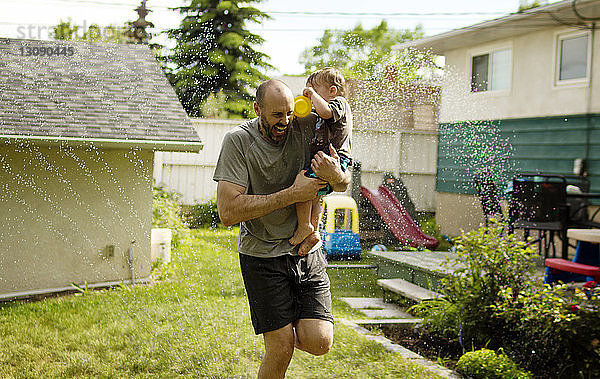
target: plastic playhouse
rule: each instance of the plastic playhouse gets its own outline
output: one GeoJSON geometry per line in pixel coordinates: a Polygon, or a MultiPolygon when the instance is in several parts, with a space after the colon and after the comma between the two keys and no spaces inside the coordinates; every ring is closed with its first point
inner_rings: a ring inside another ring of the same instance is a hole
{"type": "Polygon", "coordinates": [[[374,189],[363,187],[361,181],[361,167],[360,162],[355,161],[353,166],[352,181],[352,196],[358,205],[360,213],[360,239],[364,242],[370,241],[376,245],[388,243],[420,248],[433,249],[440,243],[437,239],[424,233],[413,219],[417,216],[416,208],[410,197],[406,188],[400,179],[395,177],[390,173],[384,173],[383,183],[374,189]]]}
{"type": "Polygon", "coordinates": [[[349,196],[333,194],[323,198],[323,208],[321,218],[323,221],[321,232],[323,243],[323,248],[329,258],[340,259],[360,259],[361,250],[361,246],[359,238],[359,223],[358,208],[356,202],[349,196]]]}

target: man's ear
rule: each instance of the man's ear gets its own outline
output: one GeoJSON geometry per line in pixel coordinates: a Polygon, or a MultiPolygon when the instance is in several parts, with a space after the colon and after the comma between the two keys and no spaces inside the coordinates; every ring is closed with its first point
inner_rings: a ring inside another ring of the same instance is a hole
{"type": "Polygon", "coordinates": [[[255,114],[258,116],[256,117],[260,117],[260,107],[257,102],[254,102],[254,108],[255,114]]]}
{"type": "Polygon", "coordinates": [[[337,96],[338,94],[338,92],[337,87],[333,86],[330,86],[329,91],[330,96],[333,97],[337,96]]]}

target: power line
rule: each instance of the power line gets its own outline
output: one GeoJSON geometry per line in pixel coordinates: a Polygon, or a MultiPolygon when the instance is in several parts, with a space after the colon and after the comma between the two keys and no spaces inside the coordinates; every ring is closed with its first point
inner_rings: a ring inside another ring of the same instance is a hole
{"type": "MultiPolygon", "coordinates": [[[[280,11],[260,10],[264,13],[278,15],[293,15],[322,16],[349,16],[347,17],[364,16],[391,17],[414,16],[466,16],[505,15],[508,13],[499,11],[491,12],[472,11],[458,12],[352,12],[330,11],[280,11]]],[[[86,4],[110,6],[125,7],[135,7],[138,2],[126,3],[107,2],[98,0],[47,0],[46,2],[53,2],[73,4],[86,4]]],[[[170,10],[179,7],[173,7],[161,5],[148,6],[148,10],[159,9],[170,10]]]]}
{"type": "Polygon", "coordinates": [[[303,15],[326,16],[332,15],[347,16],[383,16],[387,17],[402,16],[451,16],[494,15],[505,15],[507,12],[432,12],[331,12],[327,11],[323,12],[299,11],[262,11],[269,14],[298,15],[303,15]]]}

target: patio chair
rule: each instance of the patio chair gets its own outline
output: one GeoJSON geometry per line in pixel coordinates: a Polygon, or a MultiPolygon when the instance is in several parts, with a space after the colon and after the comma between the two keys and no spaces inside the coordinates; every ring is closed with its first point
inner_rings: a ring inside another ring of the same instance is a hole
{"type": "Polygon", "coordinates": [[[499,199],[497,187],[492,178],[489,172],[477,172],[474,176],[474,181],[477,191],[477,195],[480,200],[485,222],[485,226],[488,227],[490,217],[499,216],[498,219],[504,222],[504,217],[499,199]]]}
{"type": "Polygon", "coordinates": [[[538,174],[519,174],[513,178],[513,189],[509,209],[509,220],[510,230],[523,229],[526,241],[528,241],[530,230],[538,230],[538,238],[530,243],[539,243],[539,253],[548,258],[550,247],[554,258],[556,254],[556,248],[553,237],[558,236],[562,241],[563,252],[568,248],[568,241],[566,237],[568,210],[566,199],[566,179],[560,175],[538,174]]]}
{"type": "MultiPolygon", "coordinates": [[[[568,228],[600,228],[600,223],[593,221],[600,209],[600,207],[591,217],[588,213],[588,208],[590,205],[590,201],[588,198],[568,196],[567,199],[567,203],[569,207],[568,222],[568,228]]],[[[567,181],[567,194],[572,190],[576,191],[579,190],[585,193],[590,192],[590,182],[587,177],[576,175],[564,175],[567,181]]]]}

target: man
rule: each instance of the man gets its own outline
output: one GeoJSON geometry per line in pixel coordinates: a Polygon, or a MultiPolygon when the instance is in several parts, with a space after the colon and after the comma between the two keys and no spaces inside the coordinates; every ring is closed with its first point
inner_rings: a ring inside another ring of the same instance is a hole
{"type": "Polygon", "coordinates": [[[282,81],[268,80],[258,87],[254,108],[258,117],[233,129],[225,137],[213,179],[218,182],[217,193],[217,205],[220,218],[226,226],[241,223],[238,244],[241,269],[249,301],[252,321],[256,334],[264,334],[265,352],[258,374],[258,378],[284,378],[295,347],[318,356],[327,353],[333,342],[333,319],[331,309],[331,297],[325,259],[318,246],[319,239],[316,231],[298,247],[290,245],[289,240],[298,225],[294,203],[316,199],[318,190],[328,182],[337,190],[344,191],[350,182],[349,175],[341,170],[338,157],[332,147],[331,156],[321,153],[312,157],[311,166],[320,179],[307,178],[301,168],[311,159],[309,145],[314,133],[316,118],[315,114],[296,120],[293,114],[294,99],[290,90],[282,81]]]}

